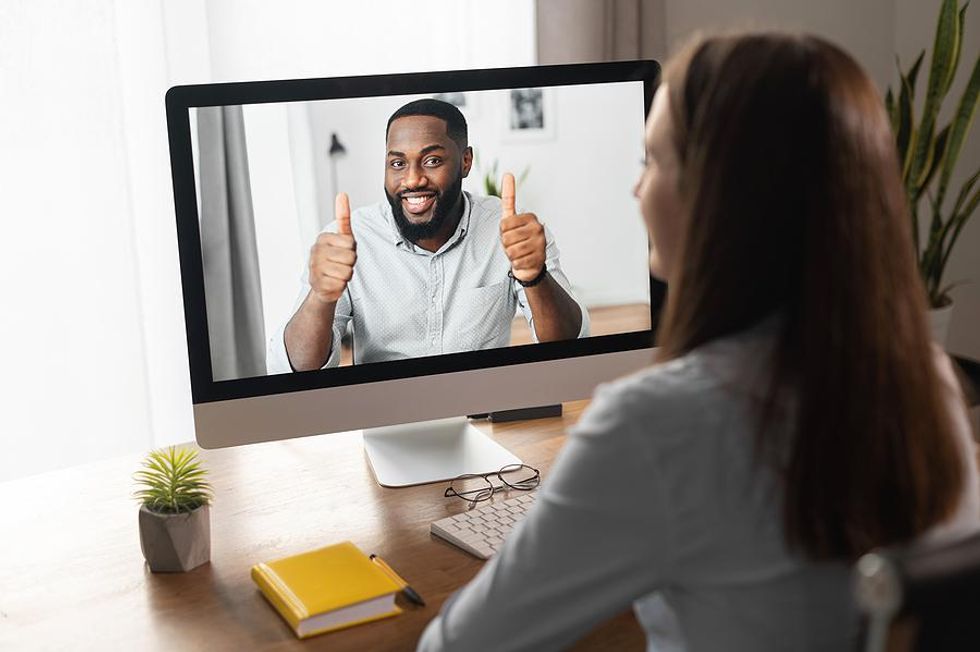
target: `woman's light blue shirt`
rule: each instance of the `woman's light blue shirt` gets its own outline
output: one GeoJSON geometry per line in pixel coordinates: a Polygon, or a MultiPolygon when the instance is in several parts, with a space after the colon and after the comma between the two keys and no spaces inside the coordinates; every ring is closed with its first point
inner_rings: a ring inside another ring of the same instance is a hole
{"type": "MultiPolygon", "coordinates": [[[[774,473],[757,463],[753,455],[754,431],[775,324],[771,320],[744,333],[710,343],[685,356],[600,387],[542,485],[535,508],[498,553],[464,589],[449,599],[420,639],[419,650],[553,650],[565,648],[601,622],[632,606],[646,631],[649,650],[736,651],[852,649],[856,631],[856,614],[851,598],[849,566],[843,563],[813,563],[786,549],[780,519],[780,492],[774,473]]],[[[967,415],[947,357],[936,356],[948,394],[967,473],[963,497],[954,518],[927,534],[927,538],[952,538],[980,530],[980,495],[975,450],[967,415]]]]}

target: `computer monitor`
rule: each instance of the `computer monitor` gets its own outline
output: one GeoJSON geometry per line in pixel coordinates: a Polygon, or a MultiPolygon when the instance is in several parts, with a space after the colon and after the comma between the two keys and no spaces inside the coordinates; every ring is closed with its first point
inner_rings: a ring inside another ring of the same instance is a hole
{"type": "Polygon", "coordinates": [[[648,365],[664,287],[648,275],[648,239],[632,193],[643,159],[644,122],[661,72],[656,61],[625,62],[181,86],[170,89],[166,101],[196,437],[201,447],[210,448],[361,429],[372,470],[382,486],[410,485],[493,471],[518,459],[465,421],[467,415],[551,404],[588,397],[596,385],[648,365]],[[513,216],[499,197],[505,170],[517,177],[513,216]],[[350,200],[350,236],[337,218],[335,197],[343,191],[350,200]],[[310,371],[295,361],[312,350],[310,371]]]}

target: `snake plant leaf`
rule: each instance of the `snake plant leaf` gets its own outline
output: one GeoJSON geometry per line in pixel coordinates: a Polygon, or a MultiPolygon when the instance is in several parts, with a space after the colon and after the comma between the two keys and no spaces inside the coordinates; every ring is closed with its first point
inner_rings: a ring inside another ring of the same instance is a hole
{"type": "MultiPolygon", "coordinates": [[[[906,75],[902,70],[900,59],[896,56],[895,61],[898,74],[901,79],[904,73],[908,81],[909,87],[909,95],[914,98],[916,80],[926,51],[922,50],[906,75]]],[[[886,91],[885,104],[886,108],[891,124],[893,132],[898,134],[901,118],[898,105],[894,93],[889,86],[886,91]]]]}
{"type": "Polygon", "coordinates": [[[956,47],[949,76],[947,82],[946,93],[952,85],[955,74],[958,68],[963,47],[963,42],[965,27],[965,17],[966,11],[969,5],[969,0],[959,10],[956,23],[957,33],[955,43],[956,47]]]}
{"type": "Polygon", "coordinates": [[[910,187],[908,181],[911,167],[912,151],[914,149],[917,135],[913,128],[914,120],[914,108],[912,100],[913,95],[908,76],[900,74],[901,87],[899,95],[898,114],[899,123],[896,132],[896,141],[903,174],[903,179],[907,188],[910,187]]]}
{"type": "MultiPolygon", "coordinates": [[[[934,140],[934,145],[927,160],[927,164],[922,176],[916,183],[916,192],[912,195],[911,200],[917,203],[939,169],[947,150],[947,146],[952,125],[950,124],[945,127],[937,136],[934,140]]],[[[934,214],[934,220],[938,219],[938,210],[934,214]]],[[[937,199],[936,202],[937,206],[941,204],[941,200],[937,199]]]]}
{"type": "Polygon", "coordinates": [[[916,83],[919,71],[925,55],[925,50],[922,50],[911,67],[907,75],[909,83],[911,95],[914,97],[916,88],[916,83]]]}
{"type": "Polygon", "coordinates": [[[898,120],[897,107],[892,89],[889,87],[886,92],[885,99],[885,106],[887,115],[888,115],[893,133],[897,133],[898,125],[898,120]]]}
{"type": "Polygon", "coordinates": [[[962,186],[953,208],[953,215],[959,215],[969,195],[980,178],[980,169],[978,169],[962,186]]]}
{"type": "Polygon", "coordinates": [[[980,168],[963,184],[952,211],[951,218],[944,223],[942,229],[937,238],[937,245],[932,249],[927,249],[927,253],[933,256],[939,265],[940,272],[944,269],[948,255],[958,236],[957,228],[959,224],[969,218],[971,211],[963,210],[968,204],[968,198],[974,187],[980,179],[980,168]]]}
{"type": "Polygon", "coordinates": [[[959,193],[953,215],[948,222],[945,230],[949,233],[948,239],[944,232],[940,245],[942,249],[942,255],[940,260],[937,278],[937,284],[943,272],[960,233],[980,203],[980,188],[973,189],[980,177],[980,169],[966,183],[959,193]],[[970,197],[970,190],[974,191],[970,197]]]}
{"type": "Polygon", "coordinates": [[[958,280],[950,283],[940,289],[937,294],[937,297],[943,297],[947,295],[953,288],[964,285],[968,284],[970,282],[964,279],[962,280],[958,280]]]}
{"type": "Polygon", "coordinates": [[[967,201],[961,212],[955,216],[959,223],[957,228],[962,228],[962,225],[970,218],[980,202],[980,187],[973,194],[971,198],[967,201]]]}
{"type": "Polygon", "coordinates": [[[929,157],[932,151],[932,141],[935,131],[935,121],[955,70],[953,66],[959,47],[958,39],[960,30],[957,24],[959,17],[955,0],[943,0],[935,36],[926,94],[921,121],[919,126],[909,172],[913,181],[921,177],[923,169],[927,167],[929,157]]]}
{"type": "Polygon", "coordinates": [[[972,214],[980,203],[980,189],[978,189],[967,203],[963,213],[959,214],[949,221],[955,223],[955,227],[952,231],[944,250],[939,268],[939,273],[937,279],[941,278],[941,274],[945,267],[957,240],[963,228],[972,214]]]}
{"type": "Polygon", "coordinates": [[[896,108],[896,114],[893,118],[893,130],[897,135],[897,140],[900,162],[903,173],[903,182],[907,182],[911,158],[909,149],[914,149],[915,135],[913,130],[914,118],[914,105],[913,101],[918,74],[926,51],[922,50],[907,74],[903,74],[898,57],[895,57],[901,84],[899,102],[896,108]]]}
{"type": "Polygon", "coordinates": [[[980,57],[978,57],[974,65],[971,75],[958,104],[952,124],[952,130],[937,188],[937,197],[940,203],[944,198],[962,146],[970,130],[980,99],[980,57]]]}
{"type": "Polygon", "coordinates": [[[931,284],[933,275],[932,272],[940,259],[940,249],[939,244],[944,236],[947,224],[941,219],[941,212],[933,197],[931,197],[930,206],[932,214],[926,247],[923,252],[920,263],[920,268],[923,272],[928,287],[931,284]]]}

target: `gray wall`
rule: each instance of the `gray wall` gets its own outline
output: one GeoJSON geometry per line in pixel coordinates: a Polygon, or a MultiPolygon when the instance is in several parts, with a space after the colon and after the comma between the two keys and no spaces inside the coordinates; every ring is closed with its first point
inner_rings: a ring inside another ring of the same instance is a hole
{"type": "MultiPolygon", "coordinates": [[[[945,273],[946,282],[963,280],[967,281],[952,291],[955,304],[948,345],[949,351],[980,359],[980,211],[978,211],[961,234],[945,273]]],[[[904,63],[911,61],[926,44],[930,47],[939,0],[895,0],[895,48],[904,63]]],[[[940,117],[941,121],[949,120],[969,76],[970,68],[980,52],[980,3],[973,2],[967,12],[966,37],[958,75],[943,113],[940,117]]],[[[951,183],[953,197],[965,178],[980,168],[980,116],[977,116],[961,154],[958,170],[951,183]]]]}
{"type": "MultiPolygon", "coordinates": [[[[538,0],[539,59],[542,63],[650,56],[662,59],[678,48],[690,35],[699,30],[773,28],[801,30],[823,35],[847,49],[862,63],[882,91],[896,80],[894,60],[896,52],[907,67],[921,49],[931,47],[940,0],[693,0],[538,0]]],[[[953,290],[955,305],[947,349],[980,360],[980,218],[976,215],[963,231],[947,268],[945,281],[967,281],[953,290]]],[[[968,12],[966,38],[959,75],[941,120],[948,120],[951,108],[958,99],[980,47],[980,3],[975,3],[968,12]]],[[[980,167],[980,122],[975,123],[965,144],[952,188],[957,189],[964,178],[980,167]]]]}
{"type": "MultiPolygon", "coordinates": [[[[665,30],[668,48],[674,48],[695,30],[709,28],[778,26],[814,32],[829,37],[850,51],[865,67],[882,90],[896,81],[894,57],[897,52],[906,67],[923,48],[931,48],[940,0],[824,0],[820,3],[804,0],[665,0],[664,10],[665,30]]],[[[946,270],[945,281],[968,280],[953,291],[955,305],[947,349],[980,360],[980,217],[976,216],[963,231],[946,270]]],[[[965,44],[957,83],[953,87],[946,112],[939,119],[948,120],[980,49],[980,3],[968,9],[965,44]]],[[[980,167],[980,124],[975,124],[964,147],[952,188],[958,188],[963,179],[980,167]]]]}

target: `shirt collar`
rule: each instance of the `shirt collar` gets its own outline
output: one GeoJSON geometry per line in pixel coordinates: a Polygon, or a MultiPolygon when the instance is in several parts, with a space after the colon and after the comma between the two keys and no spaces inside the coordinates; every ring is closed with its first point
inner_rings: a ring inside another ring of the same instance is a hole
{"type": "Polygon", "coordinates": [[[397,247],[403,247],[415,253],[430,255],[438,255],[451,248],[464,238],[469,228],[472,209],[472,203],[469,193],[465,191],[462,194],[464,203],[462,216],[454,233],[440,249],[433,253],[425,250],[406,240],[398,228],[393,216],[391,205],[387,202],[383,203],[385,216],[390,228],[391,241],[397,247]]]}

